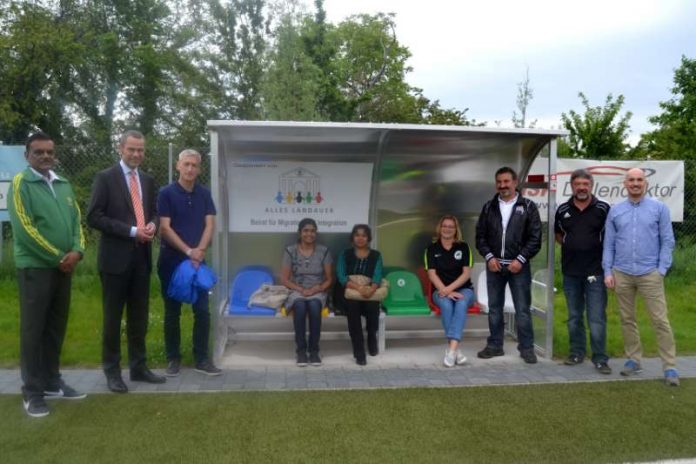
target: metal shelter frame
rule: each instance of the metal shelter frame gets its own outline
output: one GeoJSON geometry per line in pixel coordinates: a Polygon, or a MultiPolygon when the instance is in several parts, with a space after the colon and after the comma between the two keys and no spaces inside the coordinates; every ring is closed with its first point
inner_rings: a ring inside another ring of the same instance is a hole
{"type": "MultiPolygon", "coordinates": [[[[474,248],[473,229],[483,203],[494,195],[494,172],[504,164],[518,171],[520,188],[541,188],[547,190],[548,209],[540,212],[546,223],[541,263],[533,261],[533,268],[546,271],[546,281],[541,283],[542,298],[533,300],[532,313],[535,320],[535,347],[542,356],[551,357],[553,353],[554,245],[553,215],[555,208],[557,138],[566,135],[565,131],[553,130],[393,124],[210,120],[208,124],[211,140],[211,189],[218,211],[215,237],[212,248],[212,263],[221,278],[214,295],[215,357],[221,356],[234,322],[224,314],[231,280],[237,269],[246,264],[264,264],[278,268],[282,247],[295,238],[288,233],[242,234],[230,232],[230,197],[235,191],[229,180],[234,163],[263,161],[322,162],[370,162],[373,166],[368,220],[374,231],[372,246],[381,250],[387,264],[393,263],[409,268],[416,266],[407,249],[416,248],[432,233],[433,221],[445,212],[459,215],[466,241],[474,248]],[[528,179],[527,175],[534,159],[543,152],[548,160],[548,169],[543,179],[528,179]]],[[[346,246],[345,234],[322,234],[330,249],[346,246]]],[[[261,328],[268,318],[256,318],[251,324],[261,328]]]]}

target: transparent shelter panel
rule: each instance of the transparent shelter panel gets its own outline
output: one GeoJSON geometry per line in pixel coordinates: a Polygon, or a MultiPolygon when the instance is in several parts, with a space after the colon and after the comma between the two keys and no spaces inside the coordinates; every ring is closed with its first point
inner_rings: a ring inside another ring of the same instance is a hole
{"type": "MultiPolygon", "coordinates": [[[[510,166],[520,174],[520,180],[525,180],[533,161],[544,146],[565,132],[558,131],[388,124],[304,123],[264,121],[208,121],[211,132],[211,186],[218,211],[216,236],[211,254],[222,281],[216,289],[216,301],[221,308],[228,295],[231,282],[241,267],[252,265],[269,266],[277,280],[284,247],[297,239],[296,230],[248,231],[235,228],[232,224],[250,211],[249,205],[256,199],[233,181],[235,163],[297,163],[299,167],[306,163],[336,163],[335,168],[341,172],[351,172],[350,163],[369,163],[373,168],[370,186],[354,193],[363,195],[360,206],[368,209],[365,219],[373,228],[373,246],[382,252],[385,267],[404,267],[414,272],[423,268],[425,248],[432,242],[437,221],[443,214],[453,214],[459,219],[464,240],[471,246],[477,275],[485,272],[484,264],[475,247],[475,227],[483,204],[495,195],[494,174],[502,166],[510,166]]],[[[320,226],[318,241],[328,246],[334,257],[349,245],[349,229],[336,232],[320,226]]],[[[548,242],[545,237],[541,252],[531,267],[535,273],[547,268],[548,242]]],[[[547,307],[540,289],[534,289],[534,304],[543,312],[547,307]]],[[[537,343],[543,347],[548,325],[538,324],[537,343]]],[[[268,198],[269,207],[274,207],[273,197],[279,189],[270,189],[268,198]]],[[[279,179],[276,175],[262,179],[264,185],[269,178],[279,179]]],[[[534,274],[541,282],[544,275],[534,274]]],[[[346,174],[339,181],[352,178],[346,174]]],[[[297,214],[296,221],[306,215],[297,214]]]]}

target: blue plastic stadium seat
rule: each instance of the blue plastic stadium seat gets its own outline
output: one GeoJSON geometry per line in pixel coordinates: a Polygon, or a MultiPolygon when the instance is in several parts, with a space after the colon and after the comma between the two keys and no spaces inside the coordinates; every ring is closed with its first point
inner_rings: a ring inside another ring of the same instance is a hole
{"type": "Polygon", "coordinates": [[[239,270],[232,283],[229,298],[229,314],[236,316],[275,316],[276,310],[272,308],[257,306],[248,307],[248,301],[252,294],[264,284],[273,284],[273,276],[270,269],[262,266],[248,266],[239,270]]]}

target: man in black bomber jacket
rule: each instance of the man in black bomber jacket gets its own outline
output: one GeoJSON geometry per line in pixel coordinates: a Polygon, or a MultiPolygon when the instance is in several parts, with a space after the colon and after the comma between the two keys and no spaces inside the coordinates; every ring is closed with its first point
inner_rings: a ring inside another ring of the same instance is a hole
{"type": "Polygon", "coordinates": [[[530,260],[539,252],[541,245],[541,221],[536,205],[517,191],[517,173],[509,167],[503,167],[496,171],[495,178],[497,194],[483,206],[476,228],[476,248],[486,261],[486,277],[489,307],[488,317],[490,334],[485,348],[477,354],[479,358],[487,359],[503,355],[504,327],[503,309],[505,302],[505,286],[509,284],[513,298],[520,356],[528,363],[536,363],[537,359],[534,350],[534,335],[530,308],[531,302],[531,279],[530,260]]]}

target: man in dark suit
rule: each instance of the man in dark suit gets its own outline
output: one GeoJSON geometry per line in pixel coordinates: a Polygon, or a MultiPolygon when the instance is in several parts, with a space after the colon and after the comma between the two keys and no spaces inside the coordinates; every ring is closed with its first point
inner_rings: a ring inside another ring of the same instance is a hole
{"type": "Polygon", "coordinates": [[[102,233],[98,253],[98,262],[103,294],[103,328],[102,361],[108,387],[112,392],[125,393],[129,390],[121,377],[120,356],[120,328],[124,305],[126,308],[130,380],[164,384],[166,378],[155,374],[147,368],[145,339],[148,324],[150,275],[152,266],[151,243],[157,230],[157,218],[156,207],[157,189],[153,178],[138,169],[144,158],[145,138],[140,132],[130,130],[125,132],[119,140],[118,149],[121,159],[119,163],[97,174],[93,186],[87,217],[88,224],[102,233]]]}

